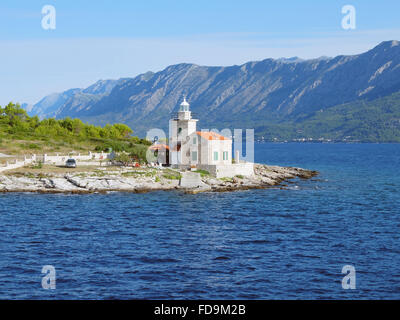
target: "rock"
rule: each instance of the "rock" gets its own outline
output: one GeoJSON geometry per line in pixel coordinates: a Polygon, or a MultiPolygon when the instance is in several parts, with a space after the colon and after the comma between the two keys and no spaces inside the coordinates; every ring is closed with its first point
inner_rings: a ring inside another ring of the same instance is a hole
{"type": "Polygon", "coordinates": [[[181,174],[181,178],[179,184],[180,187],[183,188],[190,189],[194,188],[198,188],[204,185],[206,183],[202,182],[200,173],[193,172],[187,171],[189,172],[182,172],[181,174]]]}
{"type": "Polygon", "coordinates": [[[262,183],[267,185],[271,185],[271,186],[276,184],[276,182],[272,179],[266,177],[262,177],[261,179],[262,183]]]}
{"type": "Polygon", "coordinates": [[[222,192],[242,190],[262,188],[275,185],[281,185],[283,181],[298,177],[304,179],[309,179],[319,172],[296,168],[280,167],[255,164],[255,175],[241,178],[235,177],[230,181],[224,181],[209,176],[202,178],[200,174],[195,172],[182,172],[182,178],[179,180],[166,180],[156,174],[146,175],[124,175],[130,171],[120,172],[108,172],[105,170],[101,176],[92,173],[60,174],[55,174],[50,177],[36,177],[31,174],[26,176],[18,174],[0,175],[0,191],[5,192],[40,192],[47,193],[51,192],[56,193],[60,192],[81,193],[104,192],[111,191],[144,192],[156,190],[167,190],[180,189],[192,194],[211,191],[218,192],[222,192]]]}

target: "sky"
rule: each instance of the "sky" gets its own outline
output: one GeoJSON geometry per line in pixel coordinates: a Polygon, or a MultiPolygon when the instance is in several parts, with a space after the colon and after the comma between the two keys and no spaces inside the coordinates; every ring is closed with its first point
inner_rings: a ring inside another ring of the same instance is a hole
{"type": "Polygon", "coordinates": [[[170,65],[184,62],[214,66],[239,65],[249,61],[296,56],[303,58],[357,54],[364,52],[387,40],[400,40],[400,0],[276,0],[203,0],[199,1],[187,0],[43,0],[2,0],[0,4],[0,106],[12,102],[35,104],[46,95],[78,87],[86,87],[101,79],[117,79],[123,77],[133,77],[148,71],[158,72],[170,65]],[[342,8],[346,5],[352,5],[356,11],[355,29],[343,29],[342,24],[343,15],[342,8]],[[48,4],[55,8],[55,29],[43,29],[42,21],[46,14],[42,14],[42,8],[48,4]]]}

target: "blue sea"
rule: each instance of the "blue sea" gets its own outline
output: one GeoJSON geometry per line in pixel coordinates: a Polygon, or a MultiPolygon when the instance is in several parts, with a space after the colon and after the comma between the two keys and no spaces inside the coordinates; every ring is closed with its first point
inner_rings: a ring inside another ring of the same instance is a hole
{"type": "Polygon", "coordinates": [[[117,193],[84,195],[0,194],[0,299],[400,299],[400,144],[256,144],[256,161],[274,165],[296,166],[320,171],[320,175],[310,180],[295,180],[281,188],[223,193],[210,193],[188,195],[178,192],[158,192],[143,194],[117,193]],[[46,265],[54,266],[56,273],[56,289],[42,289],[42,267],[46,265]],[[356,271],[356,289],[342,289],[342,267],[352,265],[356,271]]]}

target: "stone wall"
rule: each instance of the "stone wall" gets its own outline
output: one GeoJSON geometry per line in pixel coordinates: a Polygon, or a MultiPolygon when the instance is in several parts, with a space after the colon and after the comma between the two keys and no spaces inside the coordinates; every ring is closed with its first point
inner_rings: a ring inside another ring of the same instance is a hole
{"type": "Polygon", "coordinates": [[[180,187],[185,188],[194,188],[198,187],[202,185],[201,176],[199,173],[191,172],[182,172],[181,177],[179,184],[180,187]]]}
{"type": "Polygon", "coordinates": [[[110,154],[108,153],[95,153],[89,152],[88,154],[68,155],[59,155],[61,154],[53,155],[44,155],[44,159],[43,162],[46,163],[58,165],[63,165],[69,158],[73,158],[74,159],[78,162],[89,161],[95,161],[106,160],[110,158],[110,154]]]}
{"type": "Polygon", "coordinates": [[[111,154],[107,153],[93,153],[89,152],[88,154],[68,155],[59,155],[61,154],[53,155],[46,155],[48,154],[40,155],[35,154],[28,157],[25,155],[23,160],[15,160],[12,162],[6,162],[5,165],[0,165],[0,172],[5,172],[3,171],[19,168],[40,161],[47,164],[64,165],[67,159],[72,158],[82,163],[85,162],[107,160],[110,158],[111,154]]]}
{"type": "Polygon", "coordinates": [[[226,165],[198,165],[197,168],[199,169],[208,171],[209,173],[217,178],[225,178],[223,177],[231,178],[238,175],[246,176],[250,176],[254,175],[254,163],[246,162],[240,162],[242,163],[237,163],[226,165]]]}
{"type": "Polygon", "coordinates": [[[21,160],[14,160],[16,161],[9,163],[11,162],[6,162],[6,164],[2,166],[0,166],[0,172],[7,171],[5,170],[10,170],[25,166],[26,165],[30,164],[33,162],[32,159],[26,159],[26,160],[19,161],[21,160]]]}

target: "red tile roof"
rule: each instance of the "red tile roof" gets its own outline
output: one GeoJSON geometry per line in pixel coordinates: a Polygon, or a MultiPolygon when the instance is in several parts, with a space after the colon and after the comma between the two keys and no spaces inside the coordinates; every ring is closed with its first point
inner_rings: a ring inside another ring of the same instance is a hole
{"type": "Polygon", "coordinates": [[[207,140],[232,140],[219,134],[214,132],[207,132],[197,131],[196,133],[203,138],[207,140]]]}
{"type": "Polygon", "coordinates": [[[156,144],[149,147],[150,150],[165,150],[165,149],[169,150],[169,146],[164,144],[156,144]]]}

